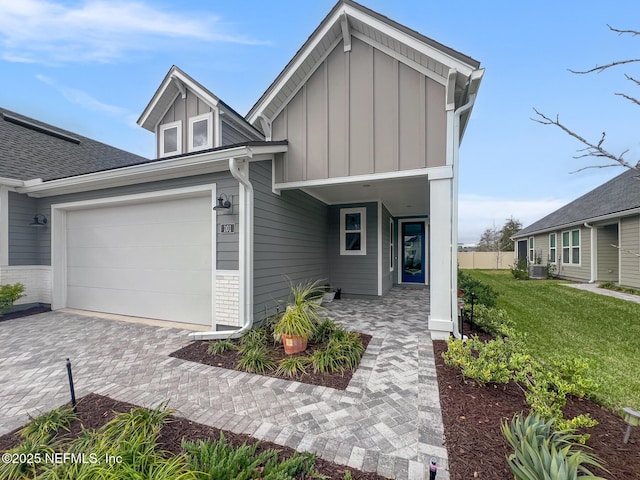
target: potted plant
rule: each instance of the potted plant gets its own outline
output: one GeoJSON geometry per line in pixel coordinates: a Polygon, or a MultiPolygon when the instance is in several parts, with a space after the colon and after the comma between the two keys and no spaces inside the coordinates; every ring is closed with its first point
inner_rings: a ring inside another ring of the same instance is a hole
{"type": "Polygon", "coordinates": [[[319,319],[319,313],[322,307],[316,302],[317,292],[323,293],[317,281],[315,282],[308,282],[291,287],[292,300],[287,306],[282,316],[274,326],[273,330],[275,335],[281,338],[286,354],[290,354],[302,352],[306,349],[308,337],[315,331],[316,325],[319,319]]]}
{"type": "Polygon", "coordinates": [[[323,302],[325,302],[329,303],[333,301],[336,295],[336,290],[329,285],[331,284],[325,284],[324,289],[323,298],[323,302]]]}

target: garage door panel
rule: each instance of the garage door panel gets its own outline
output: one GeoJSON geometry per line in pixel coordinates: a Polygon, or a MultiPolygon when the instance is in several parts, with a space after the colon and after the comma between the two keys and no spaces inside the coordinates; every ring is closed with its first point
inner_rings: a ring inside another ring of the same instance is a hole
{"type": "Polygon", "coordinates": [[[197,197],[162,200],[155,199],[140,203],[67,211],[67,306],[81,309],[211,325],[212,317],[212,272],[214,236],[212,226],[211,195],[197,197]]]}
{"type": "Polygon", "coordinates": [[[208,318],[210,325],[211,311],[211,295],[186,295],[120,290],[108,291],[102,288],[82,287],[68,287],[68,301],[75,308],[86,310],[181,322],[203,324],[203,317],[208,318]]]}

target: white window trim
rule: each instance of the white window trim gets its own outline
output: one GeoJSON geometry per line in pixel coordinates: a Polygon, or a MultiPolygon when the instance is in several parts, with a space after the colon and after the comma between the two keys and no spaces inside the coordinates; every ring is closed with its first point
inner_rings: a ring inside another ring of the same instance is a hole
{"type": "Polygon", "coordinates": [[[528,250],[527,256],[528,262],[532,264],[536,263],[535,248],[535,236],[534,238],[533,236],[528,238],[527,242],[527,246],[528,250]]]}
{"type": "Polygon", "coordinates": [[[188,152],[192,152],[209,149],[213,147],[213,112],[210,112],[203,114],[188,118],[188,152]],[[207,143],[204,145],[196,147],[193,146],[193,124],[203,120],[207,120],[207,143]]]}
{"type": "Polygon", "coordinates": [[[581,233],[581,229],[573,229],[571,230],[565,230],[561,232],[562,250],[562,264],[565,265],[577,266],[581,266],[582,250],[581,251],[582,242],[581,233]],[[563,235],[565,232],[569,233],[569,246],[568,244],[569,252],[569,258],[565,260],[564,253],[565,248],[563,240],[563,235]],[[577,247],[573,245],[572,240],[572,232],[578,231],[579,244],[577,247]],[[579,260],[577,264],[572,262],[573,257],[572,252],[574,248],[578,248],[579,256],[578,254],[579,260]]]}
{"type": "Polygon", "coordinates": [[[182,120],[177,121],[161,125],[159,128],[159,157],[165,157],[170,156],[177,155],[182,153],[182,120]],[[177,127],[177,151],[164,152],[164,134],[166,130],[171,129],[177,127]]]}
{"type": "Polygon", "coordinates": [[[549,236],[549,250],[548,259],[549,263],[553,264],[557,264],[558,262],[558,244],[557,233],[550,233],[549,236]],[[555,239],[555,245],[553,248],[551,245],[551,239],[552,235],[555,239]],[[551,261],[552,255],[551,257],[551,253],[552,249],[555,253],[555,261],[551,261]]]}
{"type": "Polygon", "coordinates": [[[366,230],[367,226],[366,221],[366,207],[359,207],[355,208],[340,208],[340,255],[366,255],[366,230]],[[349,233],[360,233],[361,237],[360,250],[346,250],[346,232],[345,218],[347,214],[351,214],[354,213],[359,213],[361,216],[361,227],[359,231],[349,231],[349,233]]]}
{"type": "Polygon", "coordinates": [[[395,252],[394,245],[395,247],[394,236],[394,223],[393,218],[390,218],[390,248],[389,267],[389,271],[394,271],[395,269],[395,252]]]}

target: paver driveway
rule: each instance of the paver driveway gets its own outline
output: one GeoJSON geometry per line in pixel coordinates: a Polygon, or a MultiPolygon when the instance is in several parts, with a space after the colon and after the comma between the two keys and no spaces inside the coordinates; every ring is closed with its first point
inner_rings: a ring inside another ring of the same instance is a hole
{"type": "Polygon", "coordinates": [[[382,300],[338,300],[329,305],[329,315],[353,329],[374,335],[362,361],[346,392],[201,365],[167,356],[187,343],[187,331],[111,320],[60,311],[0,322],[0,435],[25,423],[27,413],[35,414],[60,405],[69,399],[65,360],[71,357],[77,396],[92,392],[144,406],[155,406],[165,400],[182,415],[192,420],[303,450],[316,452],[323,458],[399,479],[428,479],[427,465],[431,456],[438,457],[438,480],[448,479],[446,450],[443,445],[443,430],[432,346],[427,326],[428,290],[394,289],[382,300]]]}

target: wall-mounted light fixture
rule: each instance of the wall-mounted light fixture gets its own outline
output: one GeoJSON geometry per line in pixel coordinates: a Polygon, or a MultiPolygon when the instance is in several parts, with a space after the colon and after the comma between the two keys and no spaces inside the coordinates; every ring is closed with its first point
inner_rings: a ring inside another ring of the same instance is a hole
{"type": "Polygon", "coordinates": [[[29,225],[29,226],[36,227],[45,227],[47,224],[47,218],[42,214],[36,213],[38,214],[34,215],[33,220],[29,225]]]}
{"type": "Polygon", "coordinates": [[[227,195],[223,193],[221,193],[218,197],[216,206],[213,207],[214,210],[229,210],[232,206],[232,204],[227,195]]]}

